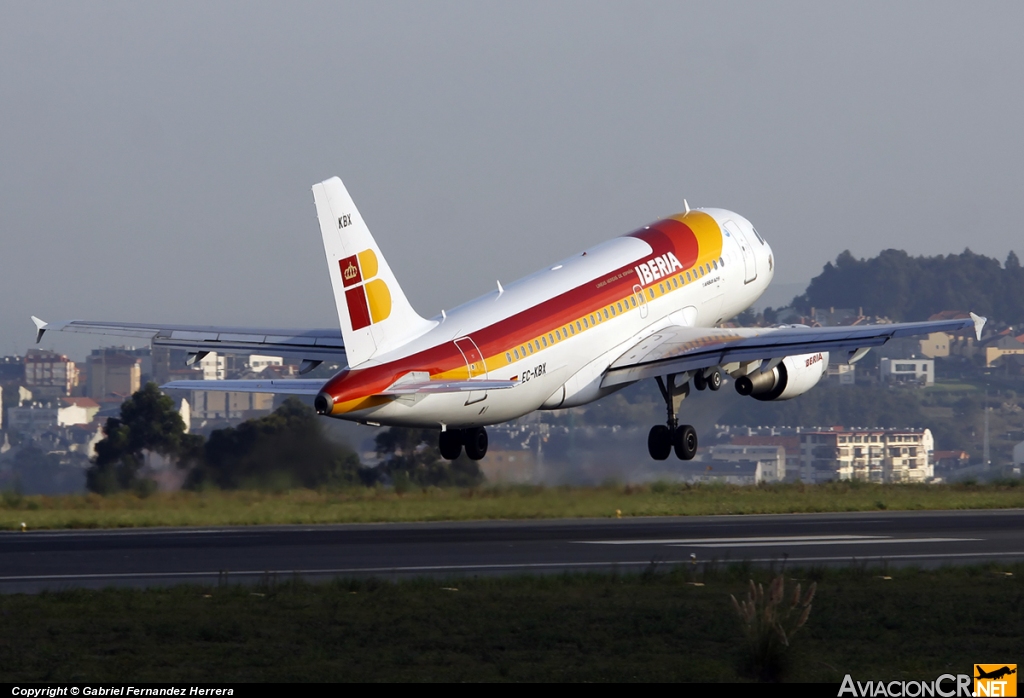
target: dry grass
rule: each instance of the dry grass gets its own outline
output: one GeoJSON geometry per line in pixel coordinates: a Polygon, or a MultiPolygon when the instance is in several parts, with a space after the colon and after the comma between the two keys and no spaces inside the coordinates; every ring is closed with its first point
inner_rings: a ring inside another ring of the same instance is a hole
{"type": "Polygon", "coordinates": [[[872,485],[861,483],[793,484],[746,487],[713,485],[697,486],[664,483],[597,487],[489,487],[466,489],[428,489],[399,493],[387,488],[357,488],[341,491],[298,490],[280,493],[253,491],[223,491],[160,493],[145,497],[129,494],[112,495],[20,496],[5,492],[0,502],[0,529],[15,530],[24,522],[28,528],[94,528],[418,521],[614,517],[619,510],[623,517],[857,511],[883,509],[900,510],[1012,508],[1024,506],[1024,488],[1013,481],[990,485],[872,485]]]}

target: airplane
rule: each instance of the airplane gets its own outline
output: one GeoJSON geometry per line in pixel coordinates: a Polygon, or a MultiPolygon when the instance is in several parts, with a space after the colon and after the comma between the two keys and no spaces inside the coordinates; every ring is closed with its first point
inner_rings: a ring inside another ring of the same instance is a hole
{"type": "Polygon", "coordinates": [[[1016,668],[1012,669],[1008,666],[1004,666],[998,669],[988,672],[981,669],[979,665],[975,665],[978,672],[978,675],[974,678],[981,679],[999,679],[1012,674],[1016,673],[1016,668]]]}
{"type": "MultiPolygon", "coordinates": [[[[842,362],[855,363],[871,349],[895,337],[973,329],[979,338],[986,319],[972,313],[968,319],[836,327],[781,326],[742,328],[720,326],[751,306],[767,288],[776,270],[771,246],[745,217],[725,209],[684,207],[684,211],[586,249],[504,287],[499,281],[490,293],[427,320],[413,308],[341,180],[334,177],[311,187],[339,320],[339,329],[295,330],[83,321],[46,322],[34,316],[38,342],[46,331],[82,332],[148,339],[155,346],[188,350],[191,365],[210,352],[272,355],[300,359],[300,376],[326,361],[345,362],[331,379],[220,380],[216,390],[313,396],[317,414],[364,424],[437,429],[441,457],[482,459],[488,450],[487,426],[509,421],[538,410],[566,409],[590,403],[640,380],[655,379],[665,403],[666,420],[650,429],[647,451],[654,460],[693,459],[699,446],[694,426],[679,422],[683,402],[693,390],[720,390],[725,374],[734,379],[736,392],[763,401],[786,400],[802,395],[820,381],[833,354],[842,362]]],[[[210,381],[176,380],[161,387],[168,390],[210,390],[210,381]]]]}

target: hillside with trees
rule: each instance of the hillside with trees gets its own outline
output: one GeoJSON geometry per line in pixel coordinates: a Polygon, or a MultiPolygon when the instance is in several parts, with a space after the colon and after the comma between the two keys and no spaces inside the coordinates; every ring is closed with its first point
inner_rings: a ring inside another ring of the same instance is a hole
{"type": "Polygon", "coordinates": [[[811,281],[805,293],[793,299],[793,306],[805,312],[812,307],[862,308],[865,314],[886,317],[896,321],[921,321],[942,310],[970,310],[996,321],[1013,325],[1024,324],[1024,271],[1016,254],[1011,251],[1003,265],[996,259],[976,254],[967,249],[958,255],[912,257],[904,251],[889,249],[870,259],[857,259],[847,250],[840,254],[835,262],[826,264],[822,272],[811,281]]]}

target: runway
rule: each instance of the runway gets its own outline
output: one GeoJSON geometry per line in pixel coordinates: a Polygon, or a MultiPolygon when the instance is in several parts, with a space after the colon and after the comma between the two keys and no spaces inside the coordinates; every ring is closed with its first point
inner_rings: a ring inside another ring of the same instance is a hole
{"type": "Polygon", "coordinates": [[[649,565],[702,564],[744,560],[759,564],[785,561],[791,565],[845,565],[857,562],[928,566],[1024,560],[1024,510],[988,510],[984,511],[884,512],[567,520],[250,527],[14,532],[0,533],[0,592],[10,593],[82,587],[129,586],[164,586],[185,583],[246,583],[297,576],[309,579],[374,575],[387,578],[430,575],[443,576],[601,570],[641,570],[649,565]]]}

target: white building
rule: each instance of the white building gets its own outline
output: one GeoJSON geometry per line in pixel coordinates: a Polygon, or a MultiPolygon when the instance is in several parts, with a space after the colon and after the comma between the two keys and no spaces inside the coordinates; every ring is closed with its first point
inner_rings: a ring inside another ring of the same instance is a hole
{"type": "Polygon", "coordinates": [[[896,359],[882,358],[880,362],[880,372],[882,380],[886,382],[914,382],[924,385],[932,385],[934,381],[934,359],[896,359]]]}
{"type": "Polygon", "coordinates": [[[203,374],[203,380],[224,380],[226,376],[226,361],[224,356],[220,355],[216,352],[210,352],[199,360],[199,364],[203,374]]]}
{"type": "Polygon", "coordinates": [[[1024,472],[1024,440],[1015,446],[1013,450],[1013,462],[1014,468],[1017,474],[1024,472]]]}
{"type": "Polygon", "coordinates": [[[681,461],[673,469],[682,481],[693,483],[715,483],[741,485],[755,485],[764,480],[762,468],[762,462],[747,460],[737,461],[701,460],[681,461]]]}
{"type": "Polygon", "coordinates": [[[248,365],[251,370],[258,373],[270,366],[283,366],[283,358],[281,357],[255,355],[251,355],[248,361],[248,365]]]}
{"type": "Polygon", "coordinates": [[[782,446],[774,445],[738,445],[731,444],[708,447],[705,461],[718,462],[754,462],[758,464],[756,482],[779,482],[784,480],[786,475],[786,452],[782,446]]]}
{"type": "Polygon", "coordinates": [[[848,386],[855,385],[856,381],[856,364],[830,363],[827,370],[827,376],[835,378],[840,385],[848,386]]]}
{"type": "Polygon", "coordinates": [[[93,401],[86,398],[76,398],[69,401],[61,401],[59,407],[44,406],[37,403],[8,408],[8,429],[23,434],[38,434],[53,428],[90,424],[99,408],[93,401]]]}

